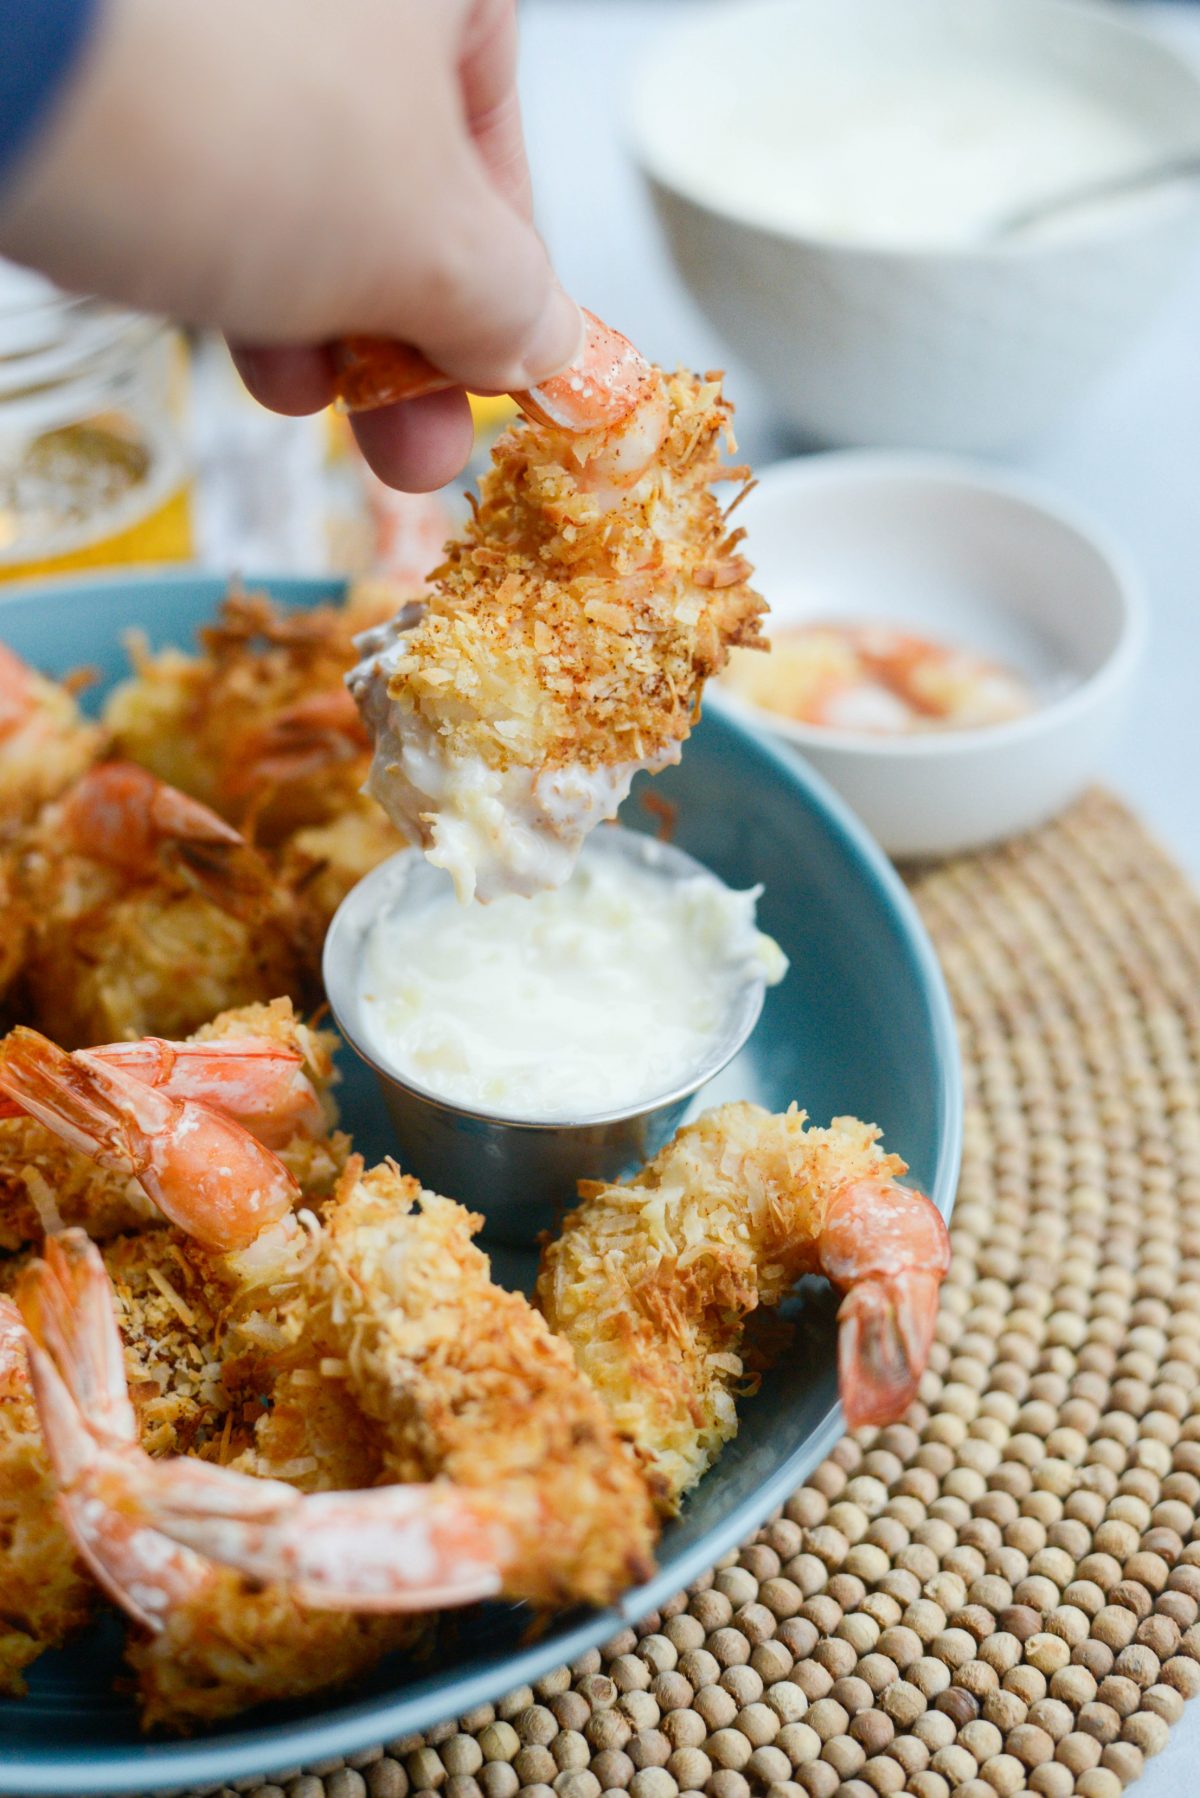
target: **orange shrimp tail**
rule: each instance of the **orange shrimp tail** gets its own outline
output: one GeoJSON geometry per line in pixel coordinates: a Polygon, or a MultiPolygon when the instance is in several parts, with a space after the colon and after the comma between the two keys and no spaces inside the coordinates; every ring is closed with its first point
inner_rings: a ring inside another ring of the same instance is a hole
{"type": "MultiPolygon", "coordinates": [[[[653,371],[631,342],[588,311],[582,308],[585,331],[581,353],[568,369],[531,389],[514,391],[511,397],[534,422],[575,433],[586,433],[614,427],[628,417],[646,396],[654,380],[653,371]]],[[[439,371],[416,348],[383,339],[357,336],[344,339],[333,348],[337,398],[345,412],[362,412],[448,389],[459,384],[439,371]]]]}
{"type": "Polygon", "coordinates": [[[74,1228],[47,1238],[41,1259],[33,1261],[24,1271],[17,1286],[17,1304],[35,1348],[49,1357],[76,1411],[91,1431],[125,1444],[137,1441],[136,1421],[128,1395],[121,1342],[115,1321],[111,1285],[99,1251],[82,1230],[74,1228]]]}
{"type": "Polygon", "coordinates": [[[852,1288],[838,1311],[838,1360],[840,1396],[849,1428],[885,1424],[899,1420],[913,1401],[931,1348],[936,1321],[940,1275],[912,1272],[897,1276],[875,1275],[852,1288]]]}
{"type": "Polygon", "coordinates": [[[817,1245],[821,1270],[846,1297],[839,1311],[838,1363],[840,1396],[851,1428],[896,1421],[912,1402],[932,1344],[940,1285],[950,1266],[949,1236],[944,1219],[926,1196],[883,1176],[850,1181],[833,1197],[817,1245]]]}
{"type": "Polygon", "coordinates": [[[67,1052],[41,1034],[25,1026],[16,1026],[0,1044],[0,1091],[16,1113],[28,1113],[78,1151],[105,1166],[114,1152],[121,1167],[136,1157],[121,1128],[121,1122],[112,1107],[96,1094],[93,1083],[67,1052]]]}
{"type": "Polygon", "coordinates": [[[342,409],[349,413],[368,411],[453,388],[458,383],[437,369],[414,347],[392,340],[364,335],[345,337],[335,345],[333,353],[337,399],[342,409]]]}
{"type": "Polygon", "coordinates": [[[114,867],[136,873],[144,870],[162,846],[171,844],[201,852],[225,851],[243,844],[243,836],[213,811],[133,763],[111,762],[90,770],[77,782],[65,801],[64,822],[78,851],[114,867]]]}

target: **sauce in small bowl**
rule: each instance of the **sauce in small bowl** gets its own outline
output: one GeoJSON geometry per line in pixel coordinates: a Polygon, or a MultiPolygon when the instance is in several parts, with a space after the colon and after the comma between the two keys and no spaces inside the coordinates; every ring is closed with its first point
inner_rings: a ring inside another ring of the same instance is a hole
{"type": "Polygon", "coordinates": [[[457,904],[449,879],[416,852],[405,851],[375,869],[345,900],[330,928],[325,951],[325,983],[338,1027],[377,1076],[395,1129],[398,1159],[428,1185],[454,1196],[477,1192],[493,1237],[526,1243],[554,1222],[556,1208],[573,1199],[578,1177],[614,1179],[653,1155],[678,1124],[696,1093],[733,1058],[755,1027],[767,986],[784,978],[786,957],[753,923],[758,890],[737,893],[682,851],[618,827],[605,827],[588,839],[573,877],[563,887],[528,899],[510,897],[486,906],[457,904]]]}

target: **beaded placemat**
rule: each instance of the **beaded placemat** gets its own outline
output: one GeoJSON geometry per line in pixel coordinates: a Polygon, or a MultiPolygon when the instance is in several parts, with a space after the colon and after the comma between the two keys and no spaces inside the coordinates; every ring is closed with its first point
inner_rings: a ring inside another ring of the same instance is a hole
{"type": "Polygon", "coordinates": [[[690,1798],[862,1798],[910,1792],[915,1798],[1116,1797],[1159,1749],[1200,1679],[1200,905],[1181,875],[1116,800],[1093,793],[1061,821],[1014,846],[914,873],[912,887],[943,961],[959,1020],[966,1079],[965,1154],[937,1338],[918,1402],[903,1425],[848,1437],[752,1542],[655,1614],[575,1664],[435,1730],[341,1760],[237,1785],[257,1798],[578,1798],[690,1798]]]}

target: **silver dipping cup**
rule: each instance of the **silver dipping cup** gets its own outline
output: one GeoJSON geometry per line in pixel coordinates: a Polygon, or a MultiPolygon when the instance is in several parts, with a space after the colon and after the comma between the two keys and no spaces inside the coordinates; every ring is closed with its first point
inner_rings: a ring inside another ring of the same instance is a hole
{"type": "MultiPolygon", "coordinates": [[[[733,1058],[752,1032],[762,1008],[766,980],[751,976],[733,999],[723,1028],[686,1082],[634,1106],[570,1120],[532,1121],[464,1108],[389,1068],[372,1044],[363,1011],[360,978],[367,934],[378,915],[397,906],[423,906],[450,892],[449,878],[415,850],[403,850],[374,869],[345,897],[330,926],[324,947],[324,984],[335,1022],[348,1044],[375,1072],[394,1129],[396,1160],[428,1188],[467,1203],[486,1217],[485,1234],[499,1242],[529,1246],[543,1230],[553,1229],[574,1200],[579,1179],[616,1180],[651,1158],[678,1127],[694,1095],[733,1058]]],[[[624,855],[674,881],[712,873],[683,851],[616,825],[596,830],[584,843],[583,857],[624,855]]]]}

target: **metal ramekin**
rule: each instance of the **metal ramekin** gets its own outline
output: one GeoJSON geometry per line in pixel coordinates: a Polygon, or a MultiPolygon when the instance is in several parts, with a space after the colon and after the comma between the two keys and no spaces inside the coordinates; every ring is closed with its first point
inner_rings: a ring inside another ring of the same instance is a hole
{"type": "MultiPolygon", "coordinates": [[[[764,999],[765,979],[751,977],[738,995],[721,1034],[687,1081],[643,1104],[566,1121],[530,1121],[461,1107],[388,1068],[371,1044],[363,1016],[359,976],[367,933],[378,914],[394,905],[427,903],[436,891],[449,888],[448,877],[413,849],[389,858],[360,881],[338,908],[325,941],[323,968],[325,988],[336,1023],[348,1044],[376,1074],[395,1132],[395,1156],[405,1171],[416,1175],[425,1186],[470,1204],[486,1217],[485,1234],[504,1244],[529,1244],[557,1223],[575,1197],[579,1179],[615,1180],[652,1157],[676,1129],[697,1092],[729,1063],[754,1030],[764,999]]],[[[605,827],[591,834],[582,852],[587,856],[617,854],[636,859],[674,881],[710,872],[683,851],[622,827],[605,827]]]]}

